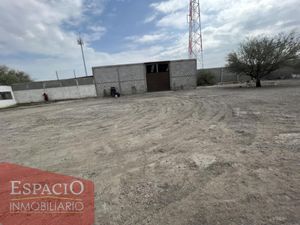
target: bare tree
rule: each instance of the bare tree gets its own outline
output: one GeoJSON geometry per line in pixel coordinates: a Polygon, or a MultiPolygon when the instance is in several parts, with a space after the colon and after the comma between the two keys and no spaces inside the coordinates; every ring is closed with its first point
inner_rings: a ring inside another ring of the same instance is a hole
{"type": "Polygon", "coordinates": [[[291,62],[291,65],[294,69],[299,70],[300,68],[300,57],[295,60],[291,62]]]}
{"type": "Polygon", "coordinates": [[[230,71],[239,73],[243,73],[247,75],[256,80],[256,87],[261,87],[261,79],[276,70],[299,57],[300,45],[300,41],[299,37],[294,32],[287,34],[280,34],[274,37],[259,37],[247,39],[247,40],[240,44],[238,51],[230,53],[227,58],[227,66],[230,71]]]}

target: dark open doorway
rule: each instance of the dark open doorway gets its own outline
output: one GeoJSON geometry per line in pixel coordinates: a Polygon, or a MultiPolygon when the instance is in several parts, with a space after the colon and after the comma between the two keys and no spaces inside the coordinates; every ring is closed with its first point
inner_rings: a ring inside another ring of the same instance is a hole
{"type": "Polygon", "coordinates": [[[147,63],[146,66],[146,70],[147,88],[148,92],[163,91],[171,90],[170,89],[170,79],[169,66],[169,62],[160,62],[156,63],[147,63]]]}

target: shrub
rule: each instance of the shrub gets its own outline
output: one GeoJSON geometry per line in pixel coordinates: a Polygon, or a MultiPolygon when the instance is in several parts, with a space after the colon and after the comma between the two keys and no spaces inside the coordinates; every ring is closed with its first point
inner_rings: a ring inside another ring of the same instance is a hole
{"type": "Polygon", "coordinates": [[[207,71],[201,71],[198,76],[197,83],[198,86],[205,86],[212,85],[216,84],[214,76],[211,72],[207,71]]]}

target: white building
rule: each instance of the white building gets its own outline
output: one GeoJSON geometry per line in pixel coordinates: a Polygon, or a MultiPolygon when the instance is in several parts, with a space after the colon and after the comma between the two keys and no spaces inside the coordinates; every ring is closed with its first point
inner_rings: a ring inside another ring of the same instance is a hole
{"type": "Polygon", "coordinates": [[[9,86],[1,86],[0,84],[0,108],[3,108],[11,106],[16,105],[16,101],[11,87],[9,86]]]}

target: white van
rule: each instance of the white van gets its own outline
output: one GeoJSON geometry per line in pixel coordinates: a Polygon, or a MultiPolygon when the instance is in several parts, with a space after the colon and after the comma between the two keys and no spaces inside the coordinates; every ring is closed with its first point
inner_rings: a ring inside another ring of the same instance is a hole
{"type": "Polygon", "coordinates": [[[11,106],[16,105],[16,101],[14,96],[13,93],[12,88],[9,86],[1,86],[0,84],[0,108],[3,108],[11,106]]]}

